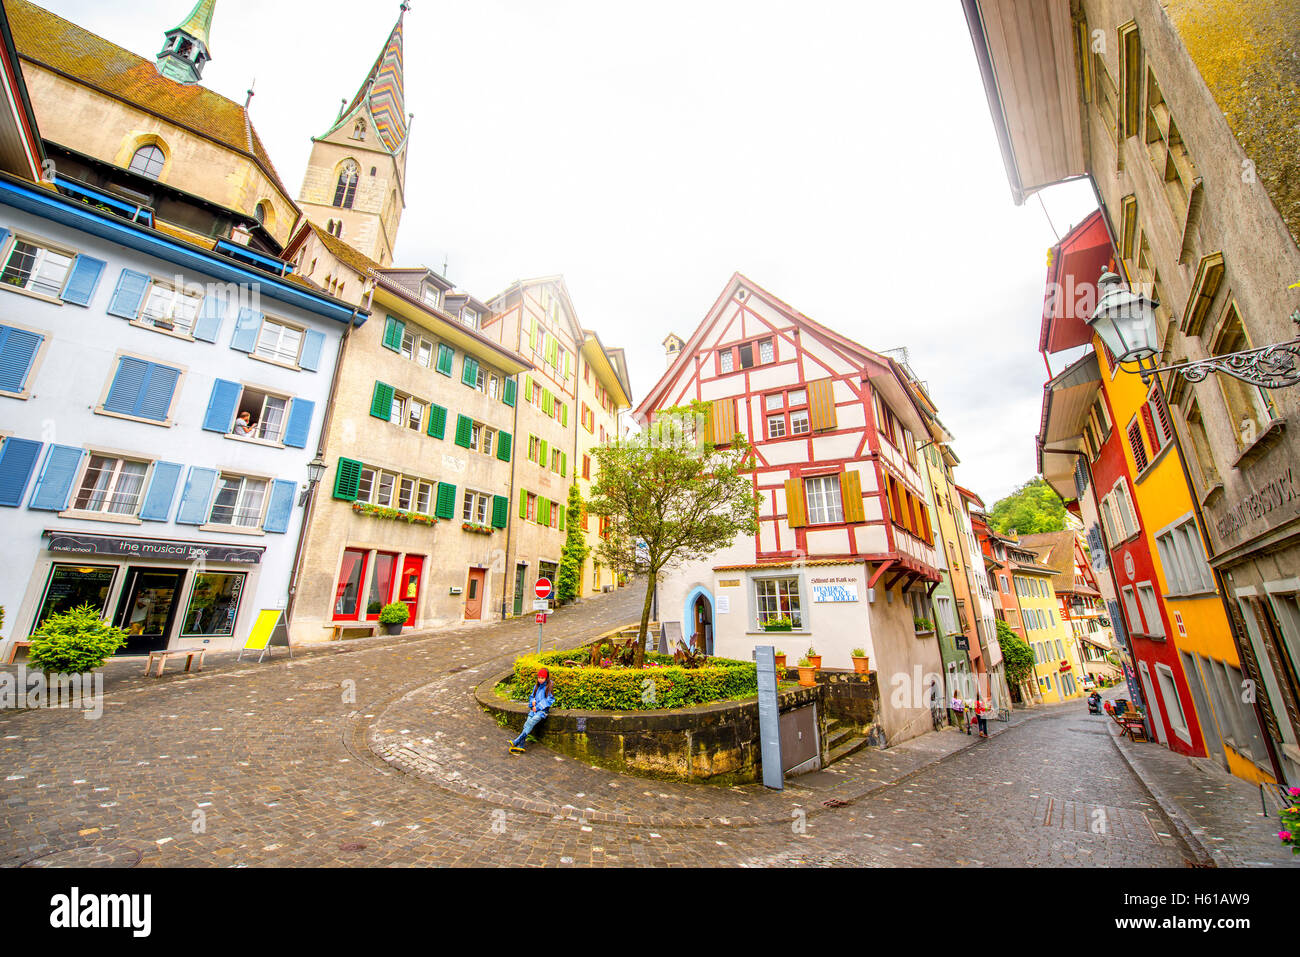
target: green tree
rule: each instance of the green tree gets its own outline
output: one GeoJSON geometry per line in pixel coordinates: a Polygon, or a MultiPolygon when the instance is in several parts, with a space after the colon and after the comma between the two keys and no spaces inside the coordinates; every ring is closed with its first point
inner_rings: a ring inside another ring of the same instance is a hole
{"type": "Polygon", "coordinates": [[[556,585],[558,599],[562,602],[571,601],[578,597],[581,587],[583,565],[590,550],[580,525],[582,501],[578,486],[573,483],[569,491],[566,509],[566,537],[562,552],[556,585]]]}
{"type": "Polygon", "coordinates": [[[1033,673],[1034,655],[1030,647],[1006,622],[999,620],[996,624],[997,639],[1004,658],[1004,674],[1009,684],[1018,685],[1029,680],[1033,673]]]}
{"type": "Polygon", "coordinates": [[[990,524],[1002,535],[1014,530],[1021,535],[1064,530],[1065,512],[1064,502],[1044,479],[1037,477],[1022,485],[1006,497],[996,502],[988,513],[990,524]]]}
{"type": "Polygon", "coordinates": [[[101,619],[97,609],[88,604],[74,609],[50,615],[31,636],[30,659],[34,665],[47,673],[72,674],[89,672],[101,667],[106,659],[127,643],[127,633],[101,619]]]}
{"type": "Polygon", "coordinates": [[[709,404],[698,402],[661,411],[644,434],[594,449],[599,475],[589,494],[588,513],[609,518],[609,531],[596,548],[602,562],[623,573],[642,566],[648,577],[635,664],[643,665],[645,640],[659,572],[689,560],[701,560],[733,542],[738,535],[754,536],[758,530],[758,500],[746,465],[752,450],[743,435],[736,435],[727,447],[717,447],[707,440],[709,404]]]}

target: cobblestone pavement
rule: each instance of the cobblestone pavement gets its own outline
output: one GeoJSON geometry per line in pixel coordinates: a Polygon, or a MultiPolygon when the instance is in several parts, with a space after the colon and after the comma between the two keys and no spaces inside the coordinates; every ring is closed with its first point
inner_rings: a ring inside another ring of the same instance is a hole
{"type": "MultiPolygon", "coordinates": [[[[512,656],[536,646],[536,626],[529,619],[392,639],[370,639],[308,649],[260,665],[216,654],[203,674],[144,679],[135,661],[109,664],[103,717],[93,722],[72,711],[0,712],[0,865],[74,866],[581,865],[646,866],[736,865],[1181,865],[1191,854],[1112,745],[1101,718],[1086,718],[1082,703],[1016,715],[987,741],[950,731],[930,734],[884,751],[867,750],[775,793],[756,786],[727,789],[656,782],[612,774],[535,747],[514,760],[505,752],[507,734],[474,704],[469,690],[507,667],[512,656]]],[[[546,626],[547,644],[571,643],[636,619],[643,592],[635,587],[559,611],[546,626]]]]}

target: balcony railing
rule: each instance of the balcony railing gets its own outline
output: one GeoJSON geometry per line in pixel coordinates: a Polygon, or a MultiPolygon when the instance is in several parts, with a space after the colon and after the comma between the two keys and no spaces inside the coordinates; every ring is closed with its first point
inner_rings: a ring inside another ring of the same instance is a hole
{"type": "Polygon", "coordinates": [[[134,203],[74,179],[55,174],[54,184],[61,193],[107,213],[150,227],[154,226],[154,210],[145,204],[134,203]]]}

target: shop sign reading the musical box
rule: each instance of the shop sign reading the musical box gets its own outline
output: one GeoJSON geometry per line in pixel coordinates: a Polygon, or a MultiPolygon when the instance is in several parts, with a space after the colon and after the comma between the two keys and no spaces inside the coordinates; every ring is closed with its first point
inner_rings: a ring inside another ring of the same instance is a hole
{"type": "Polygon", "coordinates": [[[858,602],[857,584],[855,579],[844,577],[839,578],[812,578],[809,582],[813,592],[813,603],[829,603],[858,602]]]}
{"type": "Polygon", "coordinates": [[[148,539],[75,533],[46,529],[43,534],[49,538],[49,551],[188,561],[198,560],[249,565],[259,564],[265,549],[260,546],[242,546],[200,542],[148,539]]]}

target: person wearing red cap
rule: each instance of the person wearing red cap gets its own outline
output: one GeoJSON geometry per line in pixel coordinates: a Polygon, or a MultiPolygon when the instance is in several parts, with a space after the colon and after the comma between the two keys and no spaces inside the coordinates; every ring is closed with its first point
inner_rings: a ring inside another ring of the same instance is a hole
{"type": "Polygon", "coordinates": [[[521,734],[512,741],[510,748],[511,753],[523,753],[525,741],[536,725],[546,718],[549,710],[554,704],[553,684],[548,671],[545,667],[538,669],[537,683],[529,698],[529,711],[521,734]]]}

